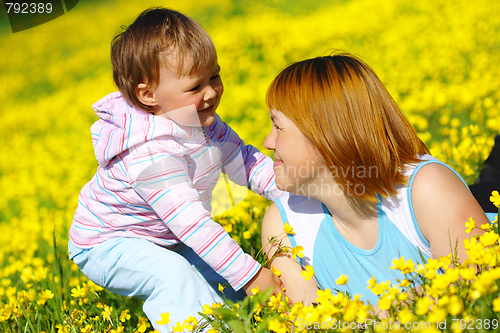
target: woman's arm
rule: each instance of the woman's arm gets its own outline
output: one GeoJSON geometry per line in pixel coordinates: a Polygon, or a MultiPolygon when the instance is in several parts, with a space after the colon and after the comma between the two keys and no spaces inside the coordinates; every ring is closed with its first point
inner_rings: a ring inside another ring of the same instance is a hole
{"type": "Polygon", "coordinates": [[[416,219],[423,235],[430,243],[432,257],[437,258],[454,252],[456,243],[457,253],[462,263],[467,257],[466,251],[463,246],[463,240],[470,238],[475,234],[483,235],[484,231],[476,229],[470,233],[466,233],[465,223],[472,217],[478,226],[490,223],[484,212],[467,187],[455,173],[445,166],[435,163],[431,163],[422,167],[415,176],[411,193],[414,211],[416,219]]]}
{"type": "MultiPolygon", "coordinates": [[[[281,273],[281,280],[286,294],[291,302],[303,302],[304,305],[309,305],[316,300],[318,287],[314,279],[307,281],[301,276],[302,268],[295,258],[289,252],[279,255],[273,259],[271,265],[278,269],[281,273]]],[[[281,240],[282,245],[291,248],[292,246],[288,237],[284,232],[284,226],[277,206],[273,203],[267,210],[263,219],[262,228],[262,244],[264,253],[270,258],[272,257],[278,248],[278,244],[281,240]],[[275,236],[279,236],[276,242],[269,244],[269,239],[275,236]]]]}

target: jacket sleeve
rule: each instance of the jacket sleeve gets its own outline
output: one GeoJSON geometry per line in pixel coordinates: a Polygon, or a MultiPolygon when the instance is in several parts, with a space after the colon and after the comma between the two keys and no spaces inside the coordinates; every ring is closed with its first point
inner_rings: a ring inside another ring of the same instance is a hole
{"type": "Polygon", "coordinates": [[[177,144],[166,141],[155,143],[150,141],[131,150],[132,157],[129,167],[130,182],[135,190],[182,243],[186,244],[220,275],[225,278],[234,289],[238,290],[248,282],[260,269],[260,264],[248,254],[244,253],[240,246],[229,235],[222,226],[212,220],[211,215],[199,194],[198,190],[194,188],[190,175],[189,156],[184,154],[178,149],[169,149],[169,144],[177,144]]]}
{"type": "Polygon", "coordinates": [[[268,199],[273,201],[283,193],[283,192],[276,187],[275,180],[275,174],[273,168],[273,160],[251,145],[246,145],[239,137],[237,133],[218,117],[214,125],[215,139],[220,145],[222,152],[222,157],[224,168],[223,172],[227,174],[230,179],[238,185],[245,186],[256,193],[268,199]]]}

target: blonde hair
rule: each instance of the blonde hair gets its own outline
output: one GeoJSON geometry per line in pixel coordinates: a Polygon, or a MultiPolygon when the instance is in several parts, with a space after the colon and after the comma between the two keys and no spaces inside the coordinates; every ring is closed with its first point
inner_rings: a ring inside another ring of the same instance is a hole
{"type": "Polygon", "coordinates": [[[161,53],[168,50],[174,52],[176,56],[176,66],[175,71],[179,77],[183,75],[191,75],[211,66],[217,63],[217,56],[215,46],[211,38],[201,25],[192,19],[178,12],[160,7],[154,7],[146,10],[124,31],[115,36],[111,44],[111,58],[115,83],[125,99],[131,104],[146,111],[151,112],[151,107],[143,104],[138,99],[136,93],[137,86],[142,82],[154,87],[159,84],[161,64],[169,65],[166,61],[166,57],[162,57],[161,53]],[[183,67],[188,56],[189,56],[193,66],[187,70],[183,67]]]}
{"type": "Polygon", "coordinates": [[[354,167],[375,168],[378,177],[370,177],[358,172],[337,173],[335,180],[345,188],[350,185],[362,184],[364,190],[362,194],[356,194],[361,199],[375,201],[377,194],[387,197],[396,194],[394,186],[408,181],[404,171],[405,165],[419,162],[418,156],[430,153],[425,144],[419,139],[415,130],[406,118],[373,70],[365,63],[353,55],[342,53],[336,55],[314,58],[291,64],[279,73],[268,88],[266,102],[270,110],[277,110],[293,121],[300,130],[313,144],[328,167],[332,169],[349,170],[354,167]]]}

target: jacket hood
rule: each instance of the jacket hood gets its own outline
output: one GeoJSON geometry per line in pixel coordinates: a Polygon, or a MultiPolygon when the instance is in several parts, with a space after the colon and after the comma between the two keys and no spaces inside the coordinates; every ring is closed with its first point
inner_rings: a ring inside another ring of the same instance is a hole
{"type": "Polygon", "coordinates": [[[158,137],[163,136],[171,136],[177,139],[185,139],[202,134],[201,128],[181,126],[177,124],[173,121],[162,116],[155,116],[144,111],[137,109],[125,101],[120,92],[113,92],[92,105],[96,115],[101,118],[91,126],[92,139],[95,155],[99,165],[106,166],[114,157],[130,148],[158,137]]]}

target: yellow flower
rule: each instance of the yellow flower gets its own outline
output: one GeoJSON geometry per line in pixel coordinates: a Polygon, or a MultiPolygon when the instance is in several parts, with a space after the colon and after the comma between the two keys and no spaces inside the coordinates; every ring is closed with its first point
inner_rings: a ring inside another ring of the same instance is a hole
{"type": "Polygon", "coordinates": [[[286,222],[284,227],[284,231],[288,234],[293,234],[295,233],[293,229],[289,224],[290,223],[286,222]]]}
{"type": "Polygon", "coordinates": [[[401,270],[401,268],[404,268],[405,261],[404,257],[402,257],[398,259],[393,259],[392,264],[394,265],[389,267],[392,269],[396,269],[401,270]]]}
{"type": "Polygon", "coordinates": [[[425,277],[429,280],[433,280],[437,273],[437,270],[433,269],[429,269],[431,270],[427,270],[424,275],[425,275],[425,277]]]}
{"type": "Polygon", "coordinates": [[[460,275],[466,280],[473,280],[475,276],[475,269],[472,267],[468,267],[470,268],[464,268],[460,269],[460,275]]]}
{"type": "Polygon", "coordinates": [[[376,281],[375,277],[372,276],[368,282],[368,285],[367,289],[371,289],[376,285],[376,281]]]}
{"type": "Polygon", "coordinates": [[[499,192],[495,190],[496,191],[492,191],[490,198],[490,200],[495,206],[495,207],[499,208],[500,206],[500,196],[499,192]]]}
{"type": "MultiPolygon", "coordinates": [[[[330,289],[329,290],[328,288],[324,290],[318,289],[317,292],[318,297],[316,299],[317,303],[322,304],[322,303],[326,303],[329,304],[333,296],[330,289]]],[[[295,303],[298,304],[300,303],[295,303]]]]}
{"type": "Polygon", "coordinates": [[[277,296],[273,295],[270,298],[268,302],[268,306],[272,308],[273,309],[279,306],[280,306],[282,294],[280,293],[279,292],[277,296]]]}
{"type": "Polygon", "coordinates": [[[195,330],[198,326],[198,324],[197,320],[194,316],[190,316],[189,318],[184,320],[185,324],[184,325],[185,329],[191,331],[195,330]]]}
{"type": "Polygon", "coordinates": [[[471,216],[468,221],[465,224],[466,228],[467,226],[466,233],[470,233],[475,227],[475,221],[471,216]]]}
{"type": "Polygon", "coordinates": [[[391,306],[393,301],[391,296],[386,294],[379,299],[378,304],[381,310],[388,310],[391,306]]]}
{"type": "Polygon", "coordinates": [[[286,325],[285,325],[276,318],[271,319],[268,324],[268,329],[274,332],[279,333],[286,333],[287,331],[286,325]]]}
{"type": "Polygon", "coordinates": [[[400,287],[405,288],[411,286],[411,284],[407,279],[403,279],[399,285],[400,287]]]}
{"type": "Polygon", "coordinates": [[[308,265],[306,265],[305,268],[306,269],[302,271],[301,274],[304,278],[307,281],[311,279],[314,275],[314,271],[312,266],[308,265]]]}
{"type": "Polygon", "coordinates": [[[272,265],[271,270],[272,272],[279,277],[280,275],[281,277],[281,272],[276,268],[273,266],[272,265]]]}
{"type": "Polygon", "coordinates": [[[231,233],[233,229],[233,228],[232,224],[228,223],[229,224],[223,225],[223,227],[227,233],[231,233]]]}
{"type": "Polygon", "coordinates": [[[424,265],[425,269],[429,270],[430,269],[438,270],[442,265],[443,267],[444,262],[441,260],[440,259],[445,258],[444,260],[447,260],[448,257],[442,257],[438,260],[439,259],[430,258],[428,260],[426,264],[424,265]]]}
{"type": "Polygon", "coordinates": [[[172,327],[172,332],[183,332],[184,330],[184,325],[179,322],[177,322],[176,326],[172,327]]]}
{"type": "Polygon", "coordinates": [[[65,333],[69,332],[69,326],[67,325],[57,324],[55,327],[59,330],[56,332],[61,333],[65,333]]]}
{"type": "Polygon", "coordinates": [[[490,223],[486,223],[488,224],[482,224],[480,228],[483,230],[488,231],[492,229],[493,227],[494,226],[490,223]]]}
{"type": "Polygon", "coordinates": [[[445,295],[443,296],[437,300],[437,302],[438,306],[443,307],[449,304],[450,300],[450,297],[447,295],[445,295]]]}
{"type": "Polygon", "coordinates": [[[455,295],[453,295],[450,299],[447,309],[450,315],[455,316],[456,316],[462,313],[464,307],[463,304],[462,300],[457,296],[455,295]]]}
{"type": "Polygon", "coordinates": [[[405,264],[404,270],[401,272],[404,274],[409,274],[413,273],[415,265],[415,263],[413,263],[411,259],[408,259],[408,260],[405,264]]]}
{"type": "Polygon", "coordinates": [[[121,313],[119,318],[121,322],[125,322],[125,321],[130,319],[131,317],[130,313],[129,315],[129,310],[123,310],[121,313]]]}
{"type": "Polygon", "coordinates": [[[348,277],[343,274],[336,280],[336,283],[339,285],[345,285],[348,281],[348,277]]]}
{"type": "Polygon", "coordinates": [[[81,297],[83,298],[84,297],[87,295],[88,289],[84,288],[81,288],[79,284],[78,286],[72,289],[71,290],[71,296],[76,298],[81,297]]]}
{"type": "Polygon", "coordinates": [[[224,293],[224,290],[223,292],[224,288],[219,282],[218,288],[221,293],[224,293]]]}
{"type": "Polygon", "coordinates": [[[484,233],[482,236],[480,236],[479,240],[485,247],[488,246],[495,244],[499,238],[499,235],[492,231],[484,233]]]}
{"type": "Polygon", "coordinates": [[[87,324],[85,327],[81,328],[80,332],[83,333],[89,333],[91,331],[92,327],[92,325],[91,324],[87,324]]]}
{"type": "Polygon", "coordinates": [[[144,333],[146,331],[147,327],[145,323],[143,323],[145,322],[141,323],[138,325],[137,332],[142,333],[144,333]]]}
{"type": "Polygon", "coordinates": [[[125,327],[120,325],[115,329],[111,329],[110,333],[123,333],[125,329],[125,327]]]}
{"type": "Polygon", "coordinates": [[[469,250],[477,244],[477,240],[476,238],[472,238],[470,239],[464,239],[463,241],[463,245],[466,250],[469,250]]]}
{"type": "Polygon", "coordinates": [[[293,248],[291,252],[292,252],[292,255],[296,255],[297,257],[301,258],[305,255],[301,252],[305,250],[304,249],[302,246],[297,246],[293,248]]]}
{"type": "Polygon", "coordinates": [[[40,298],[37,302],[38,305],[43,305],[45,304],[47,300],[51,299],[55,296],[54,295],[51,291],[47,289],[47,290],[41,292],[40,294],[40,298]]]}
{"type": "Polygon", "coordinates": [[[402,324],[406,323],[413,322],[414,320],[414,315],[405,307],[403,307],[398,313],[398,317],[402,324]]]}
{"type": "Polygon", "coordinates": [[[382,282],[379,284],[375,284],[371,289],[372,292],[376,295],[378,295],[382,294],[385,290],[388,290],[390,285],[390,281],[388,279],[386,282],[382,282]]]}
{"type": "Polygon", "coordinates": [[[427,318],[428,322],[433,323],[442,322],[446,319],[447,313],[445,309],[438,307],[434,307],[430,312],[427,318]]]}
{"type": "Polygon", "coordinates": [[[169,323],[170,322],[169,313],[170,312],[165,312],[167,313],[162,313],[161,316],[161,320],[155,322],[158,324],[161,325],[165,325],[169,323]]]}
{"type": "Polygon", "coordinates": [[[213,309],[207,304],[203,306],[203,314],[208,315],[214,314],[213,313],[213,309]]]}
{"type": "Polygon", "coordinates": [[[101,313],[101,315],[103,319],[108,319],[111,323],[111,316],[113,309],[112,307],[106,305],[101,313]]]}
{"type": "Polygon", "coordinates": [[[257,286],[251,290],[252,294],[254,295],[260,292],[260,290],[258,286],[257,286]]]}
{"type": "Polygon", "coordinates": [[[481,296],[481,292],[478,290],[469,290],[469,292],[468,296],[474,299],[479,299],[481,296]]]}
{"type": "Polygon", "coordinates": [[[428,313],[432,304],[432,302],[430,298],[424,297],[419,297],[416,303],[416,311],[415,311],[417,315],[423,315],[428,313]]]}
{"type": "Polygon", "coordinates": [[[500,312],[500,297],[499,297],[493,300],[493,310],[496,312],[500,312]]]}

